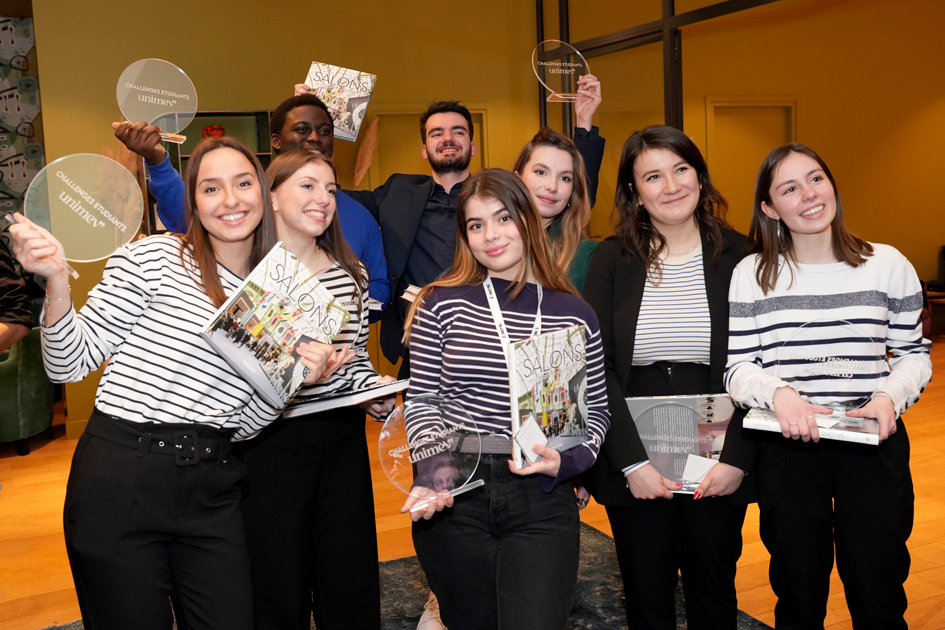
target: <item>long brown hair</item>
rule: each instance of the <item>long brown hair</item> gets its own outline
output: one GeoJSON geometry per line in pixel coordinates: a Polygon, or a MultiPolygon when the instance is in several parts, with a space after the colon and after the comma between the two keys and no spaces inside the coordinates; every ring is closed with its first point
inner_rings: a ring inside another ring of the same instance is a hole
{"type": "Polygon", "coordinates": [[[615,237],[646,263],[646,269],[655,271],[655,282],[659,282],[662,273],[660,255],[666,246],[666,241],[653,224],[637,194],[638,186],[634,176],[634,166],[637,159],[646,151],[652,149],[665,149],[674,153],[696,170],[700,187],[700,195],[694,213],[701,234],[706,236],[712,248],[711,254],[714,264],[719,262],[724,245],[721,229],[729,227],[724,217],[728,209],[728,204],[712,183],[705,160],[693,141],[679,129],[663,125],[654,125],[633,133],[625,144],[619,166],[614,211],[620,217],[615,229],[615,237]]]}
{"type": "Polygon", "coordinates": [[[836,213],[831,225],[832,247],[836,259],[856,268],[874,253],[872,244],[851,234],[843,222],[843,211],[839,191],[832,173],[820,156],[810,148],[800,143],[791,143],[776,148],[770,152],[764,161],[757,175],[751,224],[748,236],[748,252],[759,254],[759,263],[756,267],[756,279],[764,294],[772,290],[776,284],[780,272],[779,255],[784,255],[793,278],[795,260],[791,232],[781,220],[773,220],[763,212],[762,203],[772,207],[771,188],[775,174],[782,162],[795,153],[804,155],[816,161],[834,188],[836,213]],[[783,228],[778,235],[779,223],[783,228]]]}
{"type": "Polygon", "coordinates": [[[560,235],[552,243],[552,251],[559,267],[566,270],[570,267],[582,238],[588,238],[588,227],[591,215],[591,209],[586,182],[586,169],[583,159],[570,138],[550,128],[544,127],[523,147],[512,169],[521,177],[530,161],[535,149],[545,146],[564,151],[571,157],[573,165],[572,170],[573,184],[571,197],[564,209],[548,226],[548,231],[552,230],[556,225],[560,225],[560,235]]]}
{"type": "Polygon", "coordinates": [[[183,257],[188,247],[200,272],[200,280],[194,279],[202,288],[217,307],[222,306],[226,299],[218,271],[215,253],[208,232],[201,222],[196,204],[196,188],[201,164],[204,157],[212,151],[225,148],[235,150],[244,156],[253,167],[260,189],[263,209],[262,218],[254,231],[249,263],[251,269],[255,267],[277,242],[270,195],[266,187],[263,170],[257,158],[242,142],[235,138],[226,136],[218,138],[205,138],[198,143],[191,154],[185,172],[185,214],[188,225],[187,233],[183,236],[179,254],[181,263],[190,276],[192,270],[183,257]]]}
{"type": "MultiPolygon", "coordinates": [[[[335,216],[325,231],[315,239],[316,244],[327,252],[354,281],[358,289],[358,294],[354,296],[358,303],[358,314],[360,318],[362,306],[360,298],[369,285],[368,270],[360,262],[344,238],[341,229],[336,204],[335,216]]],[[[337,168],[333,161],[319,153],[306,150],[298,150],[281,154],[272,161],[265,174],[269,184],[269,190],[272,194],[295,173],[308,164],[325,164],[332,170],[335,184],[337,180],[337,168]]]]}
{"type": "Polygon", "coordinates": [[[535,208],[530,194],[520,179],[512,173],[501,169],[491,168],[478,172],[466,180],[458,198],[457,211],[458,237],[453,265],[445,277],[425,286],[419,293],[408,310],[403,341],[407,344],[414,319],[426,296],[436,287],[449,287],[472,286],[482,284],[488,276],[488,270],[474,256],[470,248],[466,227],[466,212],[468,203],[472,198],[495,200],[502,204],[518,229],[523,242],[523,258],[526,264],[521,266],[512,288],[511,299],[517,297],[525,287],[529,273],[545,288],[576,293],[575,289],[553,258],[551,248],[542,226],[539,213],[535,208]]]}

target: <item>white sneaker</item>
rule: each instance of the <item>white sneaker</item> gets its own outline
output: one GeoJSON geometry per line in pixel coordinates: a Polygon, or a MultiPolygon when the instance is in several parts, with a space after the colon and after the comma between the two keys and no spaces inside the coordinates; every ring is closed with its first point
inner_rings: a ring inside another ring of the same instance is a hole
{"type": "Polygon", "coordinates": [[[440,615],[438,601],[434,593],[432,591],[429,596],[428,600],[424,606],[424,611],[418,622],[417,630],[447,630],[440,620],[440,615]]]}

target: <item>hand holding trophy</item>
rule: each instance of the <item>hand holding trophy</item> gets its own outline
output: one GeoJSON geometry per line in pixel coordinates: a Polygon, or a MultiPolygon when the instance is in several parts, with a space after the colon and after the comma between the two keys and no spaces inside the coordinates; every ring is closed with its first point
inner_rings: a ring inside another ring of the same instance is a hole
{"type": "Polygon", "coordinates": [[[453,497],[483,485],[482,479],[469,483],[477,469],[481,452],[481,439],[477,428],[467,412],[459,405],[445,398],[425,395],[412,398],[392,412],[381,431],[378,446],[381,466],[391,482],[409,496],[401,511],[410,513],[413,520],[432,517],[434,513],[452,505],[453,497]]]}

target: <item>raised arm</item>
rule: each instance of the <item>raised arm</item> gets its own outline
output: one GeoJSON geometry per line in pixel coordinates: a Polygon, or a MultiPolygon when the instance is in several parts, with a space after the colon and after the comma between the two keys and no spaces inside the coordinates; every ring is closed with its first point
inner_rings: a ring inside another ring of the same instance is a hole
{"type": "Polygon", "coordinates": [[[171,166],[169,156],[161,144],[160,128],[143,122],[131,123],[126,121],[112,124],[116,136],[128,149],[144,158],[150,177],[150,189],[157,202],[157,213],[162,222],[169,231],[183,233],[187,230],[184,209],[184,184],[180,174],[171,166]]]}
{"type": "Polygon", "coordinates": [[[599,129],[592,125],[593,116],[601,102],[601,95],[600,82],[592,75],[583,75],[578,82],[578,100],[575,105],[577,121],[573,140],[578,151],[584,160],[586,172],[586,180],[589,198],[592,208],[595,204],[599,181],[599,173],[603,158],[606,140],[599,135],[599,129]]]}

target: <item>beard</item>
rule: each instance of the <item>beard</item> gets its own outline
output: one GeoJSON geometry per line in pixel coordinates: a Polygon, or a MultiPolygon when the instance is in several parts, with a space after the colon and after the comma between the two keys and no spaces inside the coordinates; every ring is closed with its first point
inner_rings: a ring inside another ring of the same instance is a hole
{"type": "MultiPolygon", "coordinates": [[[[438,174],[442,175],[454,173],[460,173],[468,169],[471,159],[471,146],[469,149],[443,157],[438,157],[435,152],[428,154],[428,160],[433,171],[438,174]]],[[[443,145],[446,146],[458,146],[456,145],[443,145]]]]}

